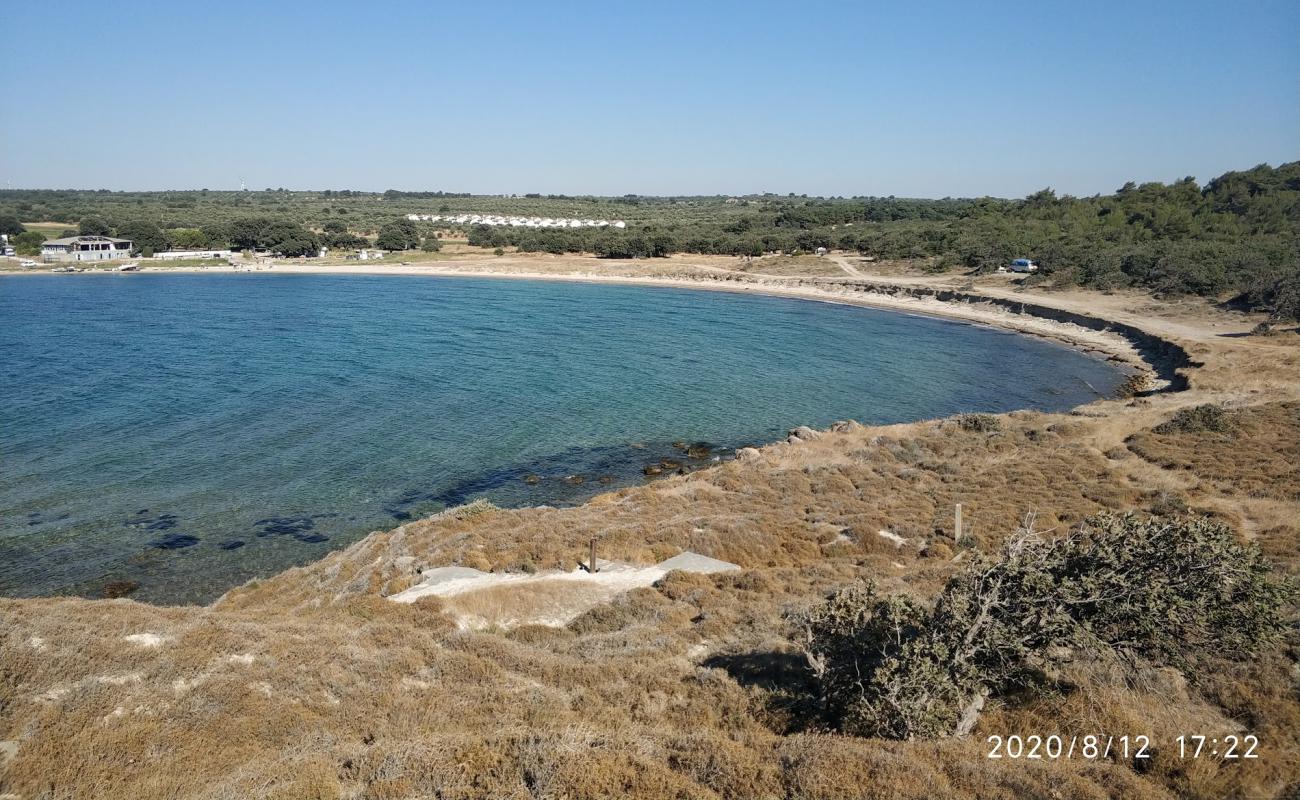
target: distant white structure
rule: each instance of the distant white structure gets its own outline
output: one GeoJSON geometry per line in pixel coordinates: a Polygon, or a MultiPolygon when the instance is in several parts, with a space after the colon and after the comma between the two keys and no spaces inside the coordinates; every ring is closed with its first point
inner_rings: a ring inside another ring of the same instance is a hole
{"type": "Polygon", "coordinates": [[[7,257],[13,257],[15,254],[15,248],[9,244],[9,234],[0,234],[0,255],[7,257]]]}
{"type": "Polygon", "coordinates": [[[454,224],[544,228],[576,228],[601,227],[626,228],[626,223],[622,220],[532,217],[470,214],[450,215],[432,215],[410,214],[406,218],[411,221],[438,222],[454,224]]]}
{"type": "Polygon", "coordinates": [[[165,260],[186,259],[230,259],[234,253],[229,249],[207,249],[205,250],[172,250],[155,253],[153,258],[165,260]]]}
{"type": "Polygon", "coordinates": [[[384,251],[380,250],[372,250],[362,249],[358,251],[358,256],[359,260],[382,260],[384,257],[384,251]]]}

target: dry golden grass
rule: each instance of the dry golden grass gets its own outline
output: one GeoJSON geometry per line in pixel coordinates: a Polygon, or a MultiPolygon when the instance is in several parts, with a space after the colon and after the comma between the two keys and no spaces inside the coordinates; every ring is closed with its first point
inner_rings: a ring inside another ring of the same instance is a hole
{"type": "Polygon", "coordinates": [[[967,547],[991,548],[1033,512],[1039,529],[1064,528],[1099,510],[1136,508],[1209,510],[1234,522],[1288,570],[1300,568],[1295,445],[1300,438],[1297,353],[1283,341],[1222,338],[1205,320],[1238,321],[1201,311],[1135,308],[1127,298],[1106,298],[1112,314],[1142,323],[1189,348],[1200,361],[1186,393],[1092,404],[1074,415],[1012,413],[992,432],[964,431],[954,419],[826,433],[807,442],[766,447],[758,456],[604,495],[579,508],[501,510],[478,506],[375,534],[314,564],[238,588],[208,608],[158,608],[126,600],[0,600],[0,739],[18,742],[18,753],[0,775],[0,790],[28,798],[660,798],[1070,798],[1277,797],[1300,789],[1300,703],[1294,686],[1298,641],[1251,664],[1199,664],[1190,680],[1166,670],[1118,671],[1110,664],[1076,663],[1057,693],[993,701],[969,740],[893,742],[849,738],[815,728],[794,687],[807,678],[783,618],[837,586],[870,577],[885,589],[929,597],[961,564],[967,547]],[[744,572],[707,576],[678,573],[595,606],[564,626],[458,631],[448,611],[471,612],[498,623],[558,598],[487,593],[402,605],[382,598],[412,584],[420,567],[453,564],[500,570],[574,567],[592,536],[600,538],[601,557],[648,565],[687,548],[743,565],[744,572]],[[995,761],[985,758],[987,734],[1151,734],[1167,755],[1177,734],[1245,732],[1261,736],[1263,757],[1251,762],[995,761]],[[1150,430],[1184,406],[1220,402],[1231,408],[1232,434],[1155,434],[1150,430]],[[951,515],[963,502],[969,538],[954,541],[951,515]]]}
{"type": "Polygon", "coordinates": [[[738,271],[753,274],[802,276],[842,276],[846,274],[835,262],[828,258],[811,255],[794,256],[784,255],[771,255],[749,260],[740,260],[731,266],[738,271]]]}
{"type": "Polygon", "coordinates": [[[1290,501],[1300,500],[1300,403],[1277,403],[1260,406],[1245,412],[1227,411],[1228,429],[1223,432],[1204,431],[1160,433],[1144,431],[1134,435],[1128,442],[1129,449],[1144,458],[1170,470],[1185,470],[1200,479],[1213,483],[1215,490],[1227,495],[1290,501]]]}

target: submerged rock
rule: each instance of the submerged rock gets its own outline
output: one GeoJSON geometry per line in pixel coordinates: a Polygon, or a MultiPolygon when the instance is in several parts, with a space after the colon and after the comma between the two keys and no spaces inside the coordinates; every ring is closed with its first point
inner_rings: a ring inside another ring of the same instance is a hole
{"type": "Polygon", "coordinates": [[[643,474],[650,476],[660,475],[663,471],[663,467],[658,464],[650,464],[643,467],[642,470],[643,474]]]}
{"type": "Polygon", "coordinates": [[[712,448],[709,444],[702,443],[696,443],[687,448],[686,451],[689,458],[700,460],[707,458],[712,454],[712,448]]]}
{"type": "Polygon", "coordinates": [[[536,485],[541,482],[541,477],[535,474],[529,473],[522,478],[523,482],[528,485],[536,485]]]}
{"type": "Polygon", "coordinates": [[[129,580],[107,582],[102,590],[102,597],[110,599],[126,597],[135,592],[141,586],[137,581],[129,580]]]}

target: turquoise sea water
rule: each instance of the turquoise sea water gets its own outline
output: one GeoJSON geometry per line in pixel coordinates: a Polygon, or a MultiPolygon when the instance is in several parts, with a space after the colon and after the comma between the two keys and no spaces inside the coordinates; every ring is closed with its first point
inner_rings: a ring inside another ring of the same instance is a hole
{"type": "Polygon", "coordinates": [[[796,425],[824,426],[844,417],[877,424],[977,410],[1065,409],[1113,391],[1124,376],[1110,364],[1059,346],[999,331],[936,319],[804,301],[672,289],[456,278],[273,275],[136,275],[0,278],[0,595],[98,594],[109,581],[138,581],[137,600],[203,603],[239,582],[309,561],[376,530],[482,496],[506,505],[573,503],[615,485],[642,482],[641,467],[666,456],[687,460],[671,443],[708,441],[725,456],[731,447],[772,441],[796,425]]]}

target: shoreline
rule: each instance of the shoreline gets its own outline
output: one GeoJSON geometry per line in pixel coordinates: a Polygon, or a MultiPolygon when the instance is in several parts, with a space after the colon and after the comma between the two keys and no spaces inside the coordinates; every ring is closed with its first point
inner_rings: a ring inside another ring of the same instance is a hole
{"type": "MultiPolygon", "coordinates": [[[[549,272],[498,268],[501,262],[490,262],[489,269],[470,269],[463,263],[449,267],[419,264],[399,264],[380,266],[289,264],[279,263],[262,269],[227,266],[162,268],[142,267],[138,272],[124,273],[96,270],[72,275],[243,275],[306,275],[477,278],[599,284],[701,290],[797,299],[925,316],[1010,331],[1055,342],[1110,361],[1141,376],[1142,393],[1180,387],[1173,374],[1186,362],[1185,354],[1169,363],[1145,354],[1142,342],[1134,342],[1134,334],[1160,339],[1135,327],[1127,334],[1115,331],[1115,323],[1100,316],[1092,317],[1094,328],[1035,314],[1027,308],[1019,312],[1008,310],[1003,299],[974,293],[952,292],[953,299],[917,295],[917,287],[900,282],[878,281],[873,285],[850,279],[802,276],[764,276],[684,263],[679,266],[708,270],[693,277],[615,274],[590,272],[549,272]]],[[[1034,296],[1034,302],[1023,305],[1050,309],[1067,315],[1082,316],[1043,303],[1043,297],[1034,296]]],[[[636,268],[638,262],[609,261],[609,269],[636,268]]],[[[34,272],[0,271],[0,276],[49,275],[46,271],[34,272]]]]}
{"type": "MultiPolygon", "coordinates": [[[[526,280],[708,291],[799,300],[870,309],[941,320],[1031,336],[1075,349],[1095,358],[1110,360],[1121,373],[1130,376],[1153,369],[1124,337],[1114,333],[1091,331],[1079,326],[978,305],[929,298],[897,297],[886,293],[857,290],[854,283],[807,283],[812,279],[796,277],[781,279],[760,276],[752,280],[734,280],[735,274],[725,276],[670,277],[529,271],[488,271],[408,265],[337,270],[313,265],[278,265],[273,269],[251,270],[228,267],[153,269],[130,273],[91,271],[75,275],[119,276],[180,274],[187,275],[343,275],[526,280]]],[[[726,442],[721,449],[732,455],[716,460],[720,463],[733,459],[737,451],[744,448],[764,449],[786,443],[784,433],[767,442],[726,442]]],[[[634,481],[600,488],[589,495],[566,502],[543,501],[539,507],[560,507],[585,504],[602,492],[641,485],[634,481]]],[[[1054,413],[1067,414],[1081,408],[1122,397],[1123,385],[1118,388],[1054,413]]],[[[221,590],[214,600],[200,601],[201,605],[211,604],[242,583],[221,590]]],[[[932,421],[928,416],[889,424],[902,425],[932,421]]],[[[682,454],[681,461],[691,461],[695,472],[712,464],[695,464],[682,454]]],[[[806,427],[807,421],[792,420],[791,427],[806,427]]],[[[398,526],[421,519],[417,517],[391,523],[398,526]]],[[[313,563],[320,558],[284,568],[291,569],[313,563]]],[[[162,601],[163,608],[176,605],[175,599],[162,601]]],[[[343,549],[366,538],[364,534],[343,549]]]]}

